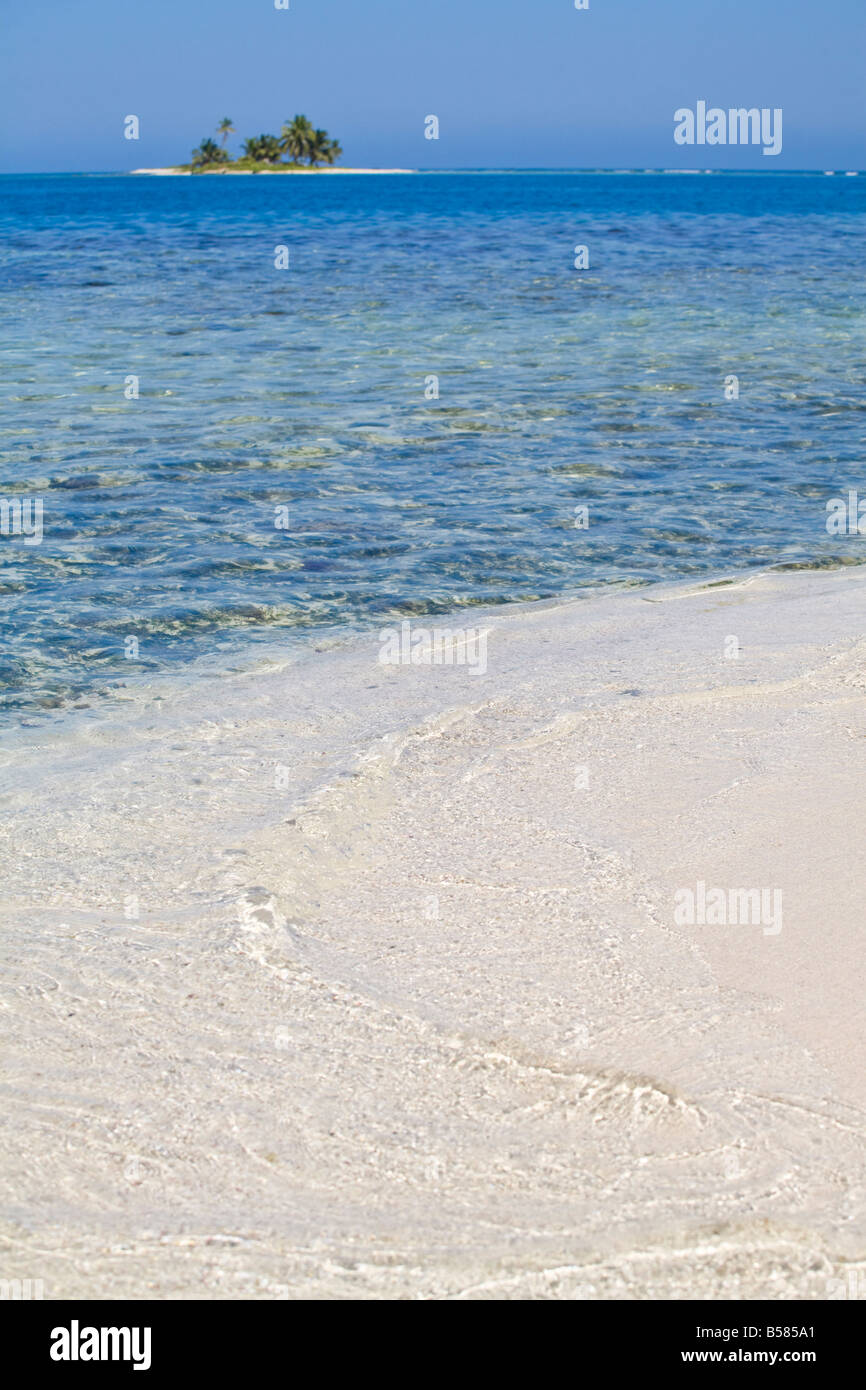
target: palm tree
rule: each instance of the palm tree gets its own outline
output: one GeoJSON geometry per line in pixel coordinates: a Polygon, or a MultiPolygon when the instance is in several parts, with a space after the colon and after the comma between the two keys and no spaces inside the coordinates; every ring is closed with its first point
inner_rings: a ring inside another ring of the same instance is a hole
{"type": "Polygon", "coordinates": [[[267,162],[276,164],[280,162],[282,153],[280,140],[274,135],[267,134],[259,137],[259,142],[262,153],[261,157],[267,162]]]}
{"type": "Polygon", "coordinates": [[[308,157],[315,133],[309,119],[302,115],[296,115],[292,122],[284,122],[282,127],[280,144],[282,149],[289,155],[293,162],[298,163],[308,157]]]}
{"type": "Polygon", "coordinates": [[[234,127],[231,118],[225,117],[219,123],[217,129],[222,138],[222,147],[225,148],[227,140],[229,134],[234,133],[234,127]]]}
{"type": "Polygon", "coordinates": [[[330,148],[330,143],[326,130],[316,129],[309,141],[307,151],[308,156],[311,167],[316,167],[318,163],[322,162],[327,159],[330,148]]]}
{"type": "Polygon", "coordinates": [[[206,137],[192,153],[191,165],[193,169],[206,167],[212,164],[223,164],[229,161],[226,151],[216,144],[211,138],[206,137]]]}
{"type": "Polygon", "coordinates": [[[332,165],[344,154],[337,140],[331,140],[325,130],[314,128],[308,118],[302,115],[296,115],[291,122],[287,121],[282,124],[280,137],[266,134],[246,139],[243,144],[243,158],[256,163],[279,164],[285,154],[295,165],[307,161],[313,169],[323,162],[332,165]]]}
{"type": "Polygon", "coordinates": [[[343,153],[342,149],[338,142],[330,140],[327,132],[321,129],[315,129],[307,144],[307,155],[312,168],[323,162],[332,165],[343,153]]]}
{"type": "Polygon", "coordinates": [[[263,134],[257,137],[253,137],[246,140],[243,147],[244,156],[258,162],[279,163],[282,151],[281,141],[274,135],[263,134]]]}

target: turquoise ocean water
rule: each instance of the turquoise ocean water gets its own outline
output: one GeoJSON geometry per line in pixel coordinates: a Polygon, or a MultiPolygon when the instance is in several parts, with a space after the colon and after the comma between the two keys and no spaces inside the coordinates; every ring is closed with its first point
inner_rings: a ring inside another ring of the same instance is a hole
{"type": "Polygon", "coordinates": [[[357,177],[8,176],[0,179],[0,392],[0,499],[42,499],[42,540],[0,533],[0,702],[6,718],[46,719],[143,676],[179,670],[202,658],[229,663],[254,657],[257,649],[412,616],[568,593],[586,586],[652,582],[769,564],[853,563],[866,555],[866,537],[827,534],[826,500],[866,486],[866,284],[863,248],[866,178],[816,175],[688,175],[543,172],[357,177]],[[739,400],[725,400],[725,377],[739,377],[739,400]],[[575,269],[575,246],[588,247],[589,268],[575,269]],[[275,269],[275,247],[288,247],[289,269],[275,269]],[[589,507],[589,528],[575,527],[575,507],[589,507]],[[138,377],[138,399],[124,395],[131,376],[138,377]]]}

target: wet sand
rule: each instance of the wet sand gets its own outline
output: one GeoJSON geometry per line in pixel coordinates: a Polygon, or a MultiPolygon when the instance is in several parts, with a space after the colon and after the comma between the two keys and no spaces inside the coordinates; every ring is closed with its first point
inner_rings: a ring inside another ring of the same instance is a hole
{"type": "Polygon", "coordinates": [[[486,667],[380,664],[378,634],[224,676],[130,688],[126,699],[23,734],[4,748],[1,1024],[4,1036],[0,1278],[42,1278],[46,1297],[826,1298],[866,1272],[863,1037],[863,788],[866,781],[866,569],[760,574],[718,586],[654,586],[438,620],[488,628],[486,667]]]}

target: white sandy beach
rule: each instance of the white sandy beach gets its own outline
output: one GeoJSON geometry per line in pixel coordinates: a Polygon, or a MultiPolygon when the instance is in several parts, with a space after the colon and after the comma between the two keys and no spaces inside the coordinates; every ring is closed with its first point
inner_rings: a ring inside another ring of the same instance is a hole
{"type": "MultiPolygon", "coordinates": [[[[393,168],[369,168],[325,167],[292,169],[282,168],[251,170],[218,168],[198,170],[197,174],[217,175],[294,174],[308,175],[315,174],[409,174],[418,170],[393,168]]],[[[191,176],[193,171],[176,167],[136,168],[129,173],[139,175],[180,176],[191,176]]]]}
{"type": "Polygon", "coordinates": [[[439,621],[490,628],[486,675],[460,667],[379,665],[377,634],[250,672],[129,691],[127,701],[42,729],[4,748],[2,1013],[5,1063],[0,1137],[2,1277],[42,1278],[47,1298],[830,1298],[850,1277],[865,1280],[863,788],[866,783],[866,569],[752,575],[729,584],[640,588],[439,621]],[[779,920],[692,926],[675,921],[676,894],[699,886],[781,892],[779,920]]]}

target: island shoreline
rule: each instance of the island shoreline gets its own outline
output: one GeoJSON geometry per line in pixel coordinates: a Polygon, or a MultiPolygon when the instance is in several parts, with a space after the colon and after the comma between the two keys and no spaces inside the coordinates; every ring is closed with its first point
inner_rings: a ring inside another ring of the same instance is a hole
{"type": "Polygon", "coordinates": [[[199,170],[184,169],[180,167],[158,167],[154,168],[141,168],[127,171],[132,175],[169,176],[237,176],[280,175],[332,175],[336,174],[379,175],[414,174],[420,171],[413,169],[391,168],[384,169],[337,167],[315,168],[279,168],[252,170],[248,169],[206,168],[199,170]]]}

